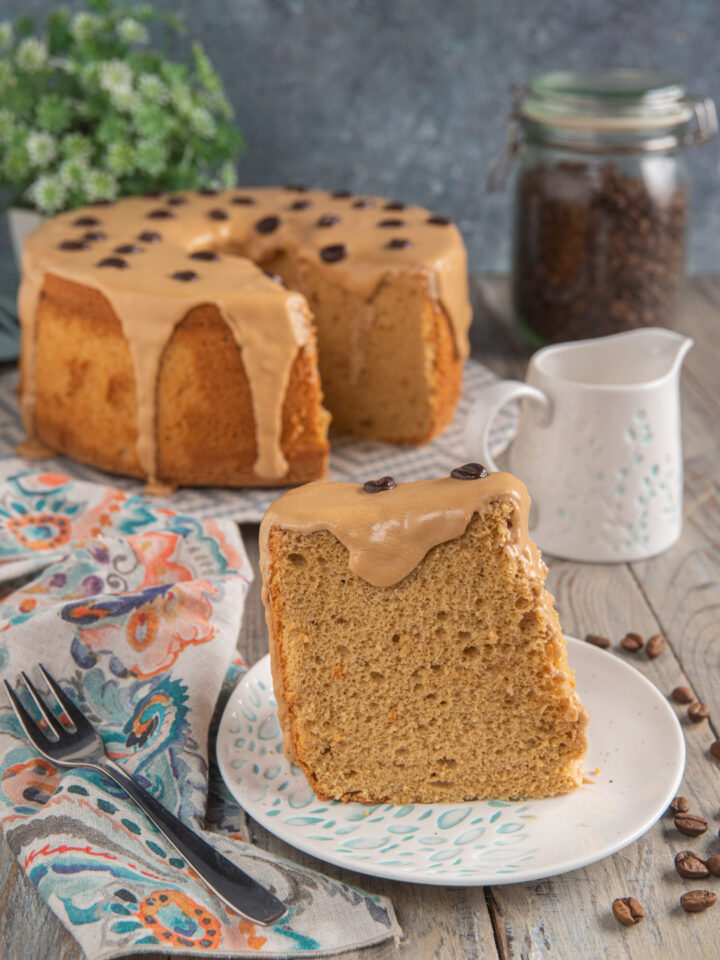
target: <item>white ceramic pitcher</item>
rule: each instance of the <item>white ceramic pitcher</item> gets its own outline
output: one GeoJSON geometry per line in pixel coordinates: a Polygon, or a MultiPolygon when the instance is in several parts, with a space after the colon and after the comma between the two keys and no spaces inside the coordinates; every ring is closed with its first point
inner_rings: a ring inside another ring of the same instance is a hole
{"type": "Polygon", "coordinates": [[[675,332],[659,328],[644,328],[612,336],[545,347],[532,356],[524,382],[505,381],[486,387],[472,405],[465,428],[468,458],[481,461],[490,470],[498,470],[487,447],[491,422],[502,407],[515,398],[521,400],[517,435],[506,452],[507,468],[525,482],[532,498],[531,533],[545,552],[572,560],[599,562],[626,562],[651,557],[670,547],[681,536],[683,471],[680,426],[679,377],[683,359],[694,341],[675,332]]]}

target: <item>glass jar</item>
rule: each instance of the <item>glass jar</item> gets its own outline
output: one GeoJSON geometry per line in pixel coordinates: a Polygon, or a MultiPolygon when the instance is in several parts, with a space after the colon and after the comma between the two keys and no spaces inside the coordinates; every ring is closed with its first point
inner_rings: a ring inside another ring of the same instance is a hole
{"type": "Polygon", "coordinates": [[[682,147],[710,140],[718,130],[713,101],[691,99],[683,87],[654,72],[615,70],[595,73],[550,73],[536,79],[529,87],[517,92],[505,157],[523,153],[516,186],[512,279],[514,316],[532,345],[604,335],[646,325],[673,326],[684,265],[686,231],[689,208],[689,181],[682,147]]]}

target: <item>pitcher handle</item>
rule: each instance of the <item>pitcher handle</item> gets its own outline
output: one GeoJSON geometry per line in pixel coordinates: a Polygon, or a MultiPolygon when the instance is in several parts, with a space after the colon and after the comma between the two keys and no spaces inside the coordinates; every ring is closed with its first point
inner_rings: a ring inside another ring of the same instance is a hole
{"type": "Polygon", "coordinates": [[[465,427],[465,438],[466,454],[471,461],[481,461],[490,472],[498,472],[499,468],[490,454],[489,441],[491,425],[497,415],[510,401],[525,397],[536,402],[541,406],[547,420],[551,412],[551,402],[548,396],[538,389],[523,382],[509,380],[495,383],[484,387],[473,402],[467,417],[465,427]]]}

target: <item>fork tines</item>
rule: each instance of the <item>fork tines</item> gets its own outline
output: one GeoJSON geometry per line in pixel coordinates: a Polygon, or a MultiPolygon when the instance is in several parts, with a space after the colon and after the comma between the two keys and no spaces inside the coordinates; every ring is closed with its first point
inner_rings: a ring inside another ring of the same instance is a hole
{"type": "Polygon", "coordinates": [[[14,710],[27,736],[32,740],[41,735],[46,741],[54,742],[62,736],[74,733],[89,727],[89,723],[80,710],[64,692],[57,682],[43,665],[39,663],[39,669],[57,705],[61,710],[68,722],[63,724],[63,718],[54,712],[41,695],[25,671],[21,671],[20,676],[42,719],[43,725],[37,724],[7,680],[4,684],[14,710]]]}

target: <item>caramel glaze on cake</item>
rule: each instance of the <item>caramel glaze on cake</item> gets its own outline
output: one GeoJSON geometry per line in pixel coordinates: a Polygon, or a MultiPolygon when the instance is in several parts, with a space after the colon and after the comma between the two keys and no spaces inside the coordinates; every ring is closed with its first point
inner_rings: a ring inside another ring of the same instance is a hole
{"type": "Polygon", "coordinates": [[[469,323],[465,251],[456,226],[419,208],[371,198],[293,188],[257,188],[249,190],[187,192],[98,204],[61,215],[41,225],[25,242],[19,309],[22,324],[21,407],[28,440],[22,452],[57,450],[99,467],[168,484],[274,485],[296,483],[322,476],[326,467],[328,418],[322,406],[323,390],[338,430],[399,443],[424,443],[449,423],[458,398],[469,323]]]}
{"type": "Polygon", "coordinates": [[[580,785],[588,718],[575,692],[563,635],[544,581],[547,570],[527,531],[529,500],[525,486],[509,474],[497,473],[476,480],[440,479],[404,484],[372,494],[353,484],[318,482],[287,492],[269,508],[261,527],[261,562],[273,677],[286,754],[301,766],[318,798],[401,803],[553,796],[580,785]]]}

